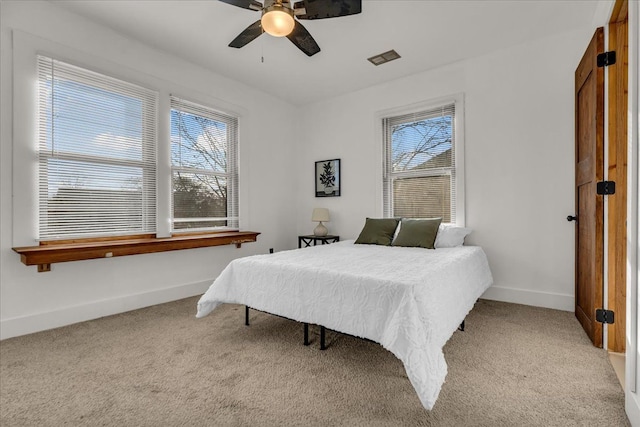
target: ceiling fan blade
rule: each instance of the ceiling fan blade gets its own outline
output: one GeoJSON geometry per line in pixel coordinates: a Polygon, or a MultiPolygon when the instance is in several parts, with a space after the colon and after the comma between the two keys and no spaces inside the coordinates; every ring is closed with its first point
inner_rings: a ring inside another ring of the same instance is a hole
{"type": "Polygon", "coordinates": [[[252,41],[261,35],[263,32],[260,19],[252,24],[248,27],[235,38],[229,45],[229,47],[240,48],[244,46],[252,41]]]}
{"type": "Polygon", "coordinates": [[[291,42],[308,56],[312,56],[317,53],[320,52],[320,48],[316,42],[310,34],[302,24],[295,20],[295,25],[293,30],[287,37],[291,42]]]}
{"type": "Polygon", "coordinates": [[[294,4],[294,10],[298,19],[309,19],[307,20],[329,18],[352,15],[361,13],[362,7],[362,0],[304,0],[294,4]]]}
{"type": "Polygon", "coordinates": [[[242,8],[248,9],[251,10],[258,11],[262,10],[263,6],[262,4],[257,1],[253,0],[219,0],[219,1],[242,8]]]}

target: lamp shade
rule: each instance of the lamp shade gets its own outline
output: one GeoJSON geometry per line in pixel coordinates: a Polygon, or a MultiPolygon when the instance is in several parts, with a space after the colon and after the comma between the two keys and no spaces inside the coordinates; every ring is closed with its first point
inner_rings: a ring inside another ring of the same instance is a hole
{"type": "Polygon", "coordinates": [[[326,222],[330,221],[329,210],[325,208],[314,208],[311,221],[326,222]]]}
{"type": "Polygon", "coordinates": [[[284,7],[280,4],[276,3],[271,6],[264,9],[264,13],[261,19],[261,24],[264,31],[273,36],[278,37],[288,36],[292,31],[295,25],[295,21],[293,17],[292,12],[289,8],[284,7]]]}

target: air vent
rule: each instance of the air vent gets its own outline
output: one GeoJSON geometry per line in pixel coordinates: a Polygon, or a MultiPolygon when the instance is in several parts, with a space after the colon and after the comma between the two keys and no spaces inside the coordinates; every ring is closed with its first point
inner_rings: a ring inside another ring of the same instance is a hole
{"type": "Polygon", "coordinates": [[[386,52],[368,58],[368,61],[377,66],[399,58],[402,57],[393,49],[386,52]]]}

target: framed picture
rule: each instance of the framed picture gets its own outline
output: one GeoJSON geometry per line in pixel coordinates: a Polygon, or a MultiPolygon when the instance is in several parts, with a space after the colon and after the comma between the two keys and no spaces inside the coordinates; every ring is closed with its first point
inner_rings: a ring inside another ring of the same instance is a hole
{"type": "Polygon", "coordinates": [[[331,160],[315,161],[315,193],[316,197],[331,197],[340,196],[341,190],[340,159],[335,159],[331,160]]]}

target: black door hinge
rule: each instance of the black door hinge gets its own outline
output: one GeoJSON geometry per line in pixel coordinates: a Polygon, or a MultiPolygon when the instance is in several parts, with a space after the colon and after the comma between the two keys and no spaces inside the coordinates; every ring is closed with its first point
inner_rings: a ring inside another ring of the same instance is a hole
{"type": "Polygon", "coordinates": [[[615,182],[613,181],[600,181],[602,182],[597,182],[597,186],[596,190],[598,195],[611,195],[615,194],[615,182]]]}
{"type": "Polygon", "coordinates": [[[597,55],[597,67],[604,67],[608,66],[613,65],[616,63],[616,52],[614,51],[608,51],[610,52],[605,52],[597,55]]]}
{"type": "Polygon", "coordinates": [[[614,322],[614,312],[610,310],[598,309],[596,309],[596,321],[606,324],[613,324],[614,322]]]}

